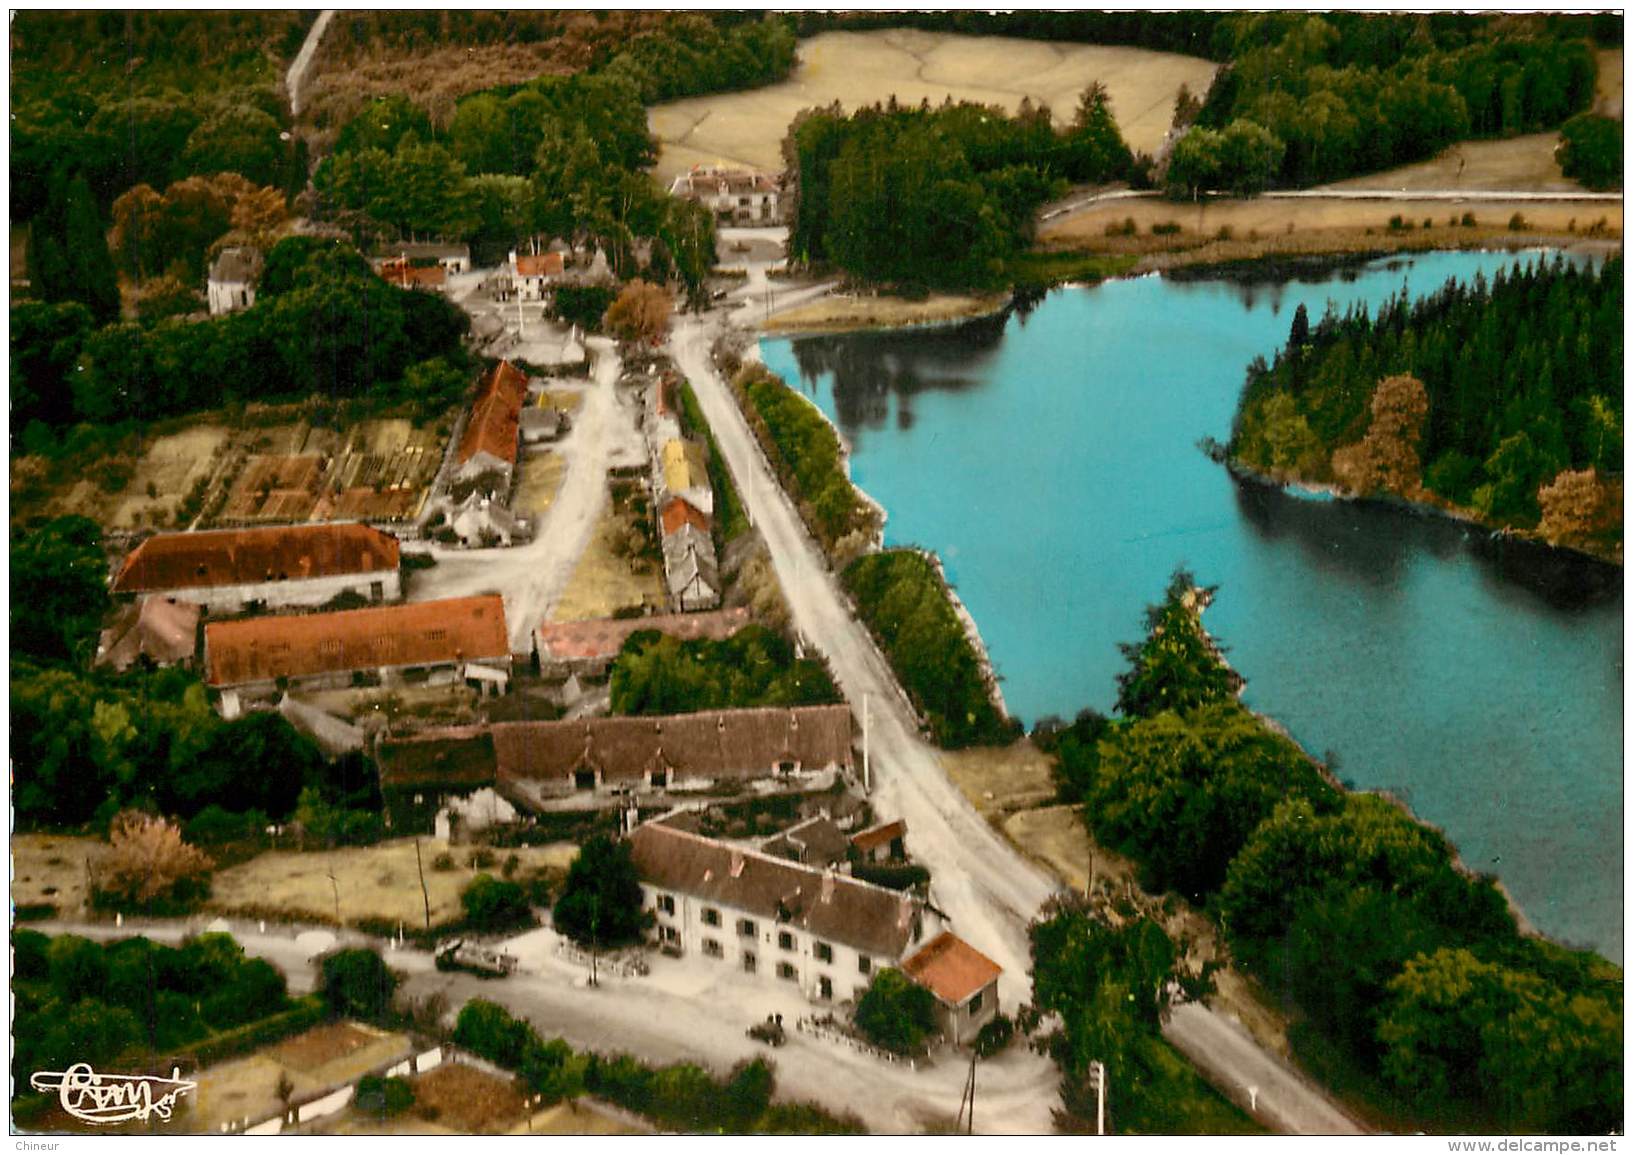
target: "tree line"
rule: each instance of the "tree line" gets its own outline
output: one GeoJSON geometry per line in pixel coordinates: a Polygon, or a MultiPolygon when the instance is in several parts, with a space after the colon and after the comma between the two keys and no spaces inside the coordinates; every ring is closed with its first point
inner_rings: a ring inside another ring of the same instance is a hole
{"type": "Polygon", "coordinates": [[[237,402],[303,399],[317,394],[337,401],[366,397],[385,403],[412,400],[428,412],[454,404],[471,379],[472,366],[463,345],[470,318],[440,295],[399,289],[381,280],[350,245],[309,237],[290,237],[280,242],[268,253],[256,301],[250,309],[198,322],[176,318],[154,324],[118,323],[98,328],[91,312],[75,302],[18,301],[12,305],[12,429],[30,453],[49,447],[52,435],[82,421],[100,425],[156,419],[237,402]]]}
{"type": "Polygon", "coordinates": [[[26,928],[12,930],[15,1011],[12,1077],[20,1095],[35,1071],[65,1071],[78,1062],[105,1070],[118,1060],[180,1052],[207,1042],[212,1037],[288,1011],[294,1006],[287,993],[285,976],[265,960],[246,958],[242,947],[227,934],[202,934],[174,948],[137,936],[105,945],[74,935],[48,936],[26,928]]]}
{"type": "Polygon", "coordinates": [[[1422,495],[1471,509],[1494,524],[1557,531],[1549,537],[1620,536],[1620,516],[1607,483],[1622,473],[1622,258],[1615,256],[1596,269],[1557,258],[1502,269],[1490,281],[1452,282],[1413,303],[1403,291],[1370,314],[1365,304],[1327,313],[1314,327],[1300,305],[1287,342],[1268,366],[1259,358],[1249,367],[1229,447],[1236,460],[1267,473],[1416,498],[1422,495]]]}
{"type": "Polygon", "coordinates": [[[839,105],[803,111],[793,122],[783,148],[795,186],[791,199],[789,255],[801,262],[830,262],[861,279],[910,287],[994,286],[1004,281],[1005,263],[1031,244],[1038,206],[1063,192],[1068,182],[1117,180],[1130,174],[1133,159],[1117,128],[1105,89],[1096,83],[1083,93],[1071,123],[1057,131],[1050,108],[1024,100],[1014,117],[998,107],[949,100],[938,108],[874,104],[847,115],[839,105]]]}
{"type": "Polygon", "coordinates": [[[1474,1117],[1483,1128],[1595,1134],[1621,1126],[1621,972],[1602,958],[1522,934],[1494,878],[1465,872],[1446,839],[1387,798],[1339,791],[1295,745],[1237,704],[1217,649],[1201,628],[1191,576],[1181,571],[1148,619],[1152,631],[1135,649],[1124,689],[1156,680],[1167,692],[1121,696],[1116,721],[1085,712],[1072,726],[1045,728],[1066,797],[1085,802],[1084,815],[1097,839],[1137,860],[1151,889],[1174,889],[1205,905],[1221,926],[1234,957],[1275,992],[1299,1005],[1329,1044],[1413,1105],[1423,1122],[1474,1117]],[[1180,631],[1193,636],[1175,647],[1180,631]]]}
{"type": "Polygon", "coordinates": [[[1018,735],[1018,725],[1004,715],[994,699],[991,678],[950,601],[949,593],[932,559],[916,550],[895,549],[860,556],[843,571],[842,579],[862,619],[886,656],[908,696],[923,714],[938,745],[949,748],[1006,743],[1018,735]]]}
{"type": "Polygon", "coordinates": [[[1196,127],[1175,145],[1167,182],[1171,192],[1188,195],[1210,187],[1250,193],[1268,184],[1303,186],[1426,159],[1459,140],[1508,136],[1556,128],[1591,104],[1597,72],[1591,37],[1620,44],[1620,18],[1475,16],[1452,13],[1412,15],[1290,12],[1228,15],[1212,27],[1214,57],[1226,61],[1196,115],[1196,127]],[[1235,169],[1217,148],[1219,135],[1233,131],[1266,137],[1258,170],[1235,169]]]}
{"type": "Polygon", "coordinates": [[[796,658],[791,643],[780,634],[761,625],[748,625],[723,640],[698,639],[686,641],[652,630],[638,631],[628,636],[610,673],[611,712],[619,715],[662,715],[746,707],[823,705],[842,701],[822,662],[811,658],[796,658]]]}
{"type": "Polygon", "coordinates": [[[591,1093],[682,1133],[785,1134],[863,1134],[867,1130],[853,1114],[835,1116],[811,1102],[771,1102],[776,1085],[772,1064],[761,1058],[740,1062],[723,1078],[693,1063],[679,1063],[655,1069],[628,1055],[607,1056],[578,1052],[562,1039],[544,1040],[527,1020],[514,1017],[507,1009],[483,999],[473,999],[460,1010],[454,1034],[455,1043],[505,1068],[517,1072],[530,1091],[552,1102],[591,1093]]]}

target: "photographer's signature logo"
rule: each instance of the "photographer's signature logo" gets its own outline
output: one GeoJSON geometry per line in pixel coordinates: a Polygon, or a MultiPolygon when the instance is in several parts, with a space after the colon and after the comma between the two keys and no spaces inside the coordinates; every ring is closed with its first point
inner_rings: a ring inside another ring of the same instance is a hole
{"type": "Polygon", "coordinates": [[[168,1121],[179,1097],[197,1086],[195,1082],[179,1079],[179,1069],[173,1069],[171,1078],[136,1075],[97,1074],[88,1063],[79,1063],[62,1072],[45,1071],[33,1073],[30,1082],[37,1091],[57,1090],[61,1108],[73,1117],[98,1126],[134,1120],[145,1121],[154,1115],[168,1121]]]}

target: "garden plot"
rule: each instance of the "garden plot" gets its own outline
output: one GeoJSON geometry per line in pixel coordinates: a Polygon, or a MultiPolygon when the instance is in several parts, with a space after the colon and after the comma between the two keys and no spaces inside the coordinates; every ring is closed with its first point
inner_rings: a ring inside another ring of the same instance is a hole
{"type": "Polygon", "coordinates": [[[1058,126],[1070,122],[1080,92],[1096,79],[1107,86],[1115,116],[1126,140],[1135,151],[1155,152],[1169,127],[1178,89],[1183,84],[1199,96],[1207,91],[1217,66],[1203,59],[1140,49],[903,30],[825,33],[799,43],[800,63],[786,82],[745,92],[700,97],[658,106],[649,110],[649,126],[662,145],[655,176],[666,184],[693,165],[727,163],[778,172],[784,166],[779,146],[798,111],[839,101],[849,110],[891,98],[914,105],[925,99],[937,105],[946,97],[999,105],[1014,113],[1023,98],[1050,105],[1058,126]]]}
{"type": "Polygon", "coordinates": [[[614,500],[603,512],[591,540],[575,566],[563,592],[549,612],[549,621],[570,621],[609,617],[621,610],[639,607],[662,609],[669,605],[661,558],[651,539],[654,532],[649,512],[637,513],[628,504],[614,500]]]}

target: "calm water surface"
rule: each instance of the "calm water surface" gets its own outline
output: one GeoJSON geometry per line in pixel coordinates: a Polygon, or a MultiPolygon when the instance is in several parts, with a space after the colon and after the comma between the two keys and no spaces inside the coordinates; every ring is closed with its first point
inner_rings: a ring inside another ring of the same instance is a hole
{"type": "Polygon", "coordinates": [[[1378,303],[1406,286],[1415,294],[1513,262],[1504,254],[1437,253],[1378,262],[1313,282],[1255,285],[1146,278],[1057,291],[1027,314],[942,330],[762,341],[766,362],[834,417],[851,445],[853,478],[888,510],[887,542],[935,549],[985,637],[1011,711],[1028,722],[1090,706],[1110,713],[1122,661],[1116,644],[1140,637],[1142,613],[1181,563],[1220,592],[1206,620],[1247,680],[1246,701],[1283,722],[1310,751],[1335,757],[1338,774],[1362,788],[1387,787],[1451,836],[1470,865],[1499,875],[1540,930],[1622,960],[1622,601],[1620,572],[1490,540],[1482,531],[1393,511],[1303,498],[1236,482],[1195,447],[1204,434],[1225,439],[1247,363],[1284,343],[1295,306],[1306,303],[1314,322],[1329,301],[1378,303]]]}

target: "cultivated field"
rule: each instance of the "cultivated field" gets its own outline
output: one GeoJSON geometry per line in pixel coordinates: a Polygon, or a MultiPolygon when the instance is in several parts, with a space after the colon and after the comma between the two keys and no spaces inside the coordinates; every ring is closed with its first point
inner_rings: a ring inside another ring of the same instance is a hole
{"type": "Polygon", "coordinates": [[[558,1135],[607,1135],[644,1133],[585,1103],[561,1103],[528,1115],[526,1102],[513,1079],[505,1079],[467,1065],[446,1062],[431,1071],[410,1078],[416,1102],[408,1111],[395,1117],[379,1118],[350,1106],[316,1126],[318,1133],[356,1135],[490,1135],[513,1134],[558,1135]]]}
{"type": "MultiPolygon", "coordinates": [[[[344,848],[326,852],[270,852],[215,874],[209,908],[225,913],[240,912],[260,917],[332,923],[335,917],[335,895],[338,888],[340,920],[346,924],[365,917],[400,922],[409,929],[423,927],[425,917],[413,839],[403,839],[362,848],[344,848]]],[[[470,865],[473,847],[452,847],[437,839],[421,838],[420,842],[433,926],[461,918],[460,892],[481,870],[470,865]],[[433,869],[433,860],[448,851],[457,865],[447,870],[433,869]]],[[[514,876],[523,879],[538,871],[564,871],[576,850],[568,844],[490,851],[495,863],[486,870],[497,876],[504,860],[513,852],[521,862],[514,876]]]]}
{"type": "Polygon", "coordinates": [[[1376,173],[1362,175],[1319,187],[1342,190],[1354,189],[1404,191],[1437,190],[1449,191],[1486,190],[1550,192],[1581,191],[1583,186],[1564,176],[1553,154],[1560,140],[1557,133],[1535,133],[1503,140],[1469,141],[1453,145],[1431,160],[1376,173]]]}
{"type": "Polygon", "coordinates": [[[800,63],[787,82],[751,91],[695,98],[652,108],[648,123],[662,145],[655,176],[665,184],[694,164],[725,162],[774,172],[784,167],[779,146],[798,111],[839,101],[848,109],[896,97],[902,103],[940,102],[946,97],[997,104],[1013,112],[1024,96],[1050,105],[1058,125],[1070,121],[1079,93],[1096,79],[1106,84],[1122,134],[1136,151],[1155,152],[1170,124],[1177,90],[1183,82],[1199,95],[1206,92],[1217,65],[1198,58],[1134,49],[900,30],[825,33],[799,43],[800,63]]]}
{"type": "Polygon", "coordinates": [[[337,429],[300,420],[297,409],[250,410],[235,427],[222,423],[221,414],[161,424],[146,437],[135,434],[54,460],[28,456],[13,458],[10,490],[14,517],[82,515],[97,521],[106,529],[185,528],[193,524],[246,524],[316,520],[398,520],[416,515],[439,468],[452,417],[418,428],[405,419],[374,419],[337,429]]]}

